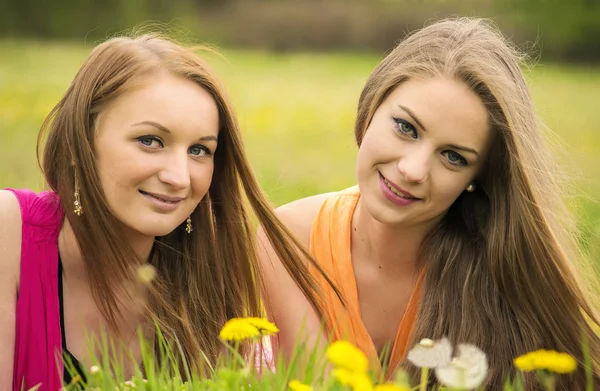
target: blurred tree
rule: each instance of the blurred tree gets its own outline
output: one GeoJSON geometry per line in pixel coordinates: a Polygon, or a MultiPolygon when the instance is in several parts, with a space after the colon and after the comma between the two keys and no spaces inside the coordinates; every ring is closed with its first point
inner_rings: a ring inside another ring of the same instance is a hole
{"type": "Polygon", "coordinates": [[[6,35],[52,39],[58,38],[103,39],[117,32],[133,28],[146,21],[169,22],[187,28],[202,40],[227,45],[236,45],[281,50],[331,50],[335,49],[380,51],[388,49],[408,32],[422,26],[425,22],[451,15],[461,15],[490,17],[497,22],[505,33],[521,46],[535,44],[544,59],[559,59],[567,61],[600,62],[600,0],[372,0],[368,1],[360,0],[102,0],[1,0],[0,5],[0,36],[6,35]]]}

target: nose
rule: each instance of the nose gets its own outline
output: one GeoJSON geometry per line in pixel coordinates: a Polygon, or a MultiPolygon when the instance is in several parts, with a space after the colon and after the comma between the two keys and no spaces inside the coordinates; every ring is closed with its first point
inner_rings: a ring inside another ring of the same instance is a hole
{"type": "Polygon", "coordinates": [[[407,182],[418,183],[422,183],[426,181],[428,177],[430,167],[429,167],[431,152],[423,145],[411,149],[400,158],[397,165],[398,170],[407,182]]]}
{"type": "Polygon", "coordinates": [[[187,189],[191,184],[189,165],[189,158],[186,151],[185,153],[175,153],[165,156],[164,164],[163,168],[159,171],[158,178],[160,181],[173,187],[176,189],[187,189]]]}

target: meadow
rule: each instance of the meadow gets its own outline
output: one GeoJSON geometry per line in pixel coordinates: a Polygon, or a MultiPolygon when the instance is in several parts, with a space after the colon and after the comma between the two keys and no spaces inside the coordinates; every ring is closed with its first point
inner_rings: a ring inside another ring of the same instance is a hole
{"type": "MultiPolygon", "coordinates": [[[[358,97],[368,74],[381,58],[375,54],[339,53],[276,53],[223,50],[223,57],[207,53],[205,57],[223,81],[233,100],[253,167],[264,189],[276,206],[300,197],[344,188],[355,184],[355,162],[356,148],[353,137],[353,125],[358,97]]],[[[600,264],[600,109],[600,69],[539,63],[525,71],[539,115],[549,129],[547,135],[560,165],[564,168],[577,197],[569,200],[577,217],[586,251],[600,264]]],[[[0,187],[27,187],[37,190],[44,188],[36,159],[36,136],[42,121],[63,94],[93,44],[46,43],[0,40],[0,187]]]]}

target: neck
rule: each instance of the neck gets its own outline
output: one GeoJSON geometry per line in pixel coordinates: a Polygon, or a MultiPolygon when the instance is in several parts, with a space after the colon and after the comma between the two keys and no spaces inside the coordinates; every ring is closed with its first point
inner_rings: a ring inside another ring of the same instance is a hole
{"type": "Polygon", "coordinates": [[[401,225],[393,226],[381,223],[373,218],[369,213],[360,199],[354,213],[352,224],[353,247],[361,253],[366,254],[370,262],[375,262],[382,268],[391,273],[398,273],[403,274],[416,271],[419,266],[418,261],[419,250],[424,239],[431,227],[427,225],[401,225]]]}
{"type": "MultiPolygon", "coordinates": [[[[75,234],[69,221],[65,218],[58,240],[58,246],[65,273],[80,279],[87,279],[86,275],[85,264],[80,247],[76,239],[75,234]]],[[[130,245],[136,254],[142,259],[148,259],[154,243],[154,238],[132,233],[127,231],[126,236],[130,245]]]]}

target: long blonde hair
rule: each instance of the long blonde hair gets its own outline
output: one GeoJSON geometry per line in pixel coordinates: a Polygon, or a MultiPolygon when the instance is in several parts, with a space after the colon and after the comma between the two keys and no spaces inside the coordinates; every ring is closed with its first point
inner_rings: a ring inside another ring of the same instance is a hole
{"type": "Polygon", "coordinates": [[[181,348],[184,358],[192,368],[202,368],[206,356],[212,365],[222,349],[218,334],[225,321],[233,317],[263,316],[259,294],[260,280],[254,236],[248,204],[262,226],[287,270],[314,306],[317,288],[300,256],[310,258],[275,215],[250,168],[234,113],[223,88],[205,63],[193,52],[168,39],[148,34],[135,37],[116,37],[97,46],[85,61],[66,93],[44,122],[38,141],[38,151],[45,134],[48,138],[43,150],[42,169],[49,187],[59,195],[67,218],[72,227],[80,247],[94,298],[102,314],[114,329],[122,316],[118,310],[117,288],[130,279],[135,266],[147,261],[157,269],[158,277],[153,284],[149,301],[150,314],[158,323],[166,337],[181,348]],[[196,83],[213,96],[219,113],[219,147],[215,154],[215,165],[212,183],[207,194],[192,214],[193,234],[185,233],[185,223],[166,236],[157,238],[150,260],[139,260],[120,231],[120,225],[107,204],[100,184],[94,148],[96,118],[103,108],[124,92],[130,79],[164,69],[196,83]],[[75,215],[72,207],[76,178],[85,213],[79,217],[75,215]]]}
{"type": "MultiPolygon", "coordinates": [[[[558,385],[567,389],[583,389],[585,382],[582,343],[587,342],[593,362],[594,384],[599,385],[600,339],[589,324],[600,321],[575,271],[574,262],[578,257],[574,226],[564,203],[553,160],[545,143],[520,65],[522,57],[492,24],[480,19],[460,18],[434,23],[407,37],[372,72],[360,97],[355,132],[359,146],[376,109],[395,87],[411,78],[442,76],[462,81],[480,97],[488,111],[489,123],[495,139],[486,166],[477,179],[477,190],[472,193],[464,192],[449,209],[439,226],[430,232],[422,244],[420,261],[427,267],[421,307],[412,339],[449,337],[453,343],[472,343],[483,349],[489,356],[490,371],[488,383],[494,389],[501,389],[504,379],[514,374],[513,358],[531,350],[546,348],[570,353],[578,360],[580,369],[573,375],[562,377],[558,385]]],[[[526,389],[536,388],[533,377],[526,377],[526,389]]],[[[415,368],[407,365],[408,370],[416,375],[415,368]]]]}

